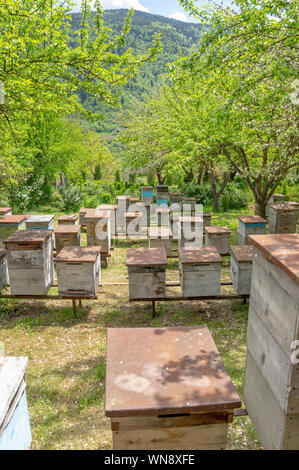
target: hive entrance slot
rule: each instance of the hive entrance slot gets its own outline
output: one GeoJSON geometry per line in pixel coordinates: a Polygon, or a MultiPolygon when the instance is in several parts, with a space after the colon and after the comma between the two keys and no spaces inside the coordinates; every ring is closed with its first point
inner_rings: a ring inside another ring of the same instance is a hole
{"type": "Polygon", "coordinates": [[[190,415],[190,413],[178,413],[176,414],[164,414],[158,415],[158,418],[166,418],[183,417],[189,417],[190,415]]]}

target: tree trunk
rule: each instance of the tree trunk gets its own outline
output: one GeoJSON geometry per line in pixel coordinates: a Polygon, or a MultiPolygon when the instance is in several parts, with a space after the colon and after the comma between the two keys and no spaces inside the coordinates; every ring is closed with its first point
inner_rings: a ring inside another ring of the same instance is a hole
{"type": "Polygon", "coordinates": [[[156,170],[157,178],[158,178],[158,182],[160,185],[164,185],[164,182],[166,178],[166,176],[163,177],[162,174],[161,170],[156,170]]]}
{"type": "Polygon", "coordinates": [[[267,202],[265,201],[256,201],[255,206],[255,214],[265,219],[266,217],[266,212],[267,202]]]}
{"type": "Polygon", "coordinates": [[[206,172],[206,170],[204,166],[202,166],[199,171],[198,177],[197,179],[197,183],[198,185],[202,185],[204,181],[204,177],[206,172]]]}

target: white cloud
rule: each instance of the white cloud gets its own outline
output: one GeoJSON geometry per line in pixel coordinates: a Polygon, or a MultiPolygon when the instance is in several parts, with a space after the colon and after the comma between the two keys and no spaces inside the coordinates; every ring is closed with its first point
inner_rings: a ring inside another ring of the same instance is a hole
{"type": "Polygon", "coordinates": [[[126,9],[132,7],[136,10],[142,11],[145,12],[149,12],[149,9],[141,4],[138,0],[101,0],[101,4],[104,9],[126,9]]]}
{"type": "Polygon", "coordinates": [[[178,11],[168,16],[169,18],[185,22],[187,22],[187,16],[182,12],[180,12],[178,11]]]}

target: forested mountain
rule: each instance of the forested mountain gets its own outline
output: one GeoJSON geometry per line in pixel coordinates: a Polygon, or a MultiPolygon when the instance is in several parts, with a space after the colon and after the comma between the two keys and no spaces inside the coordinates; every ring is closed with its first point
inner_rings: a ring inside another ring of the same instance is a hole
{"type": "MultiPolygon", "coordinates": [[[[155,33],[160,33],[163,46],[163,51],[156,61],[141,68],[139,75],[130,81],[122,91],[121,96],[122,111],[118,108],[110,109],[85,93],[80,93],[80,98],[85,108],[99,114],[104,115],[104,121],[99,120],[89,125],[105,137],[112,148],[117,152],[120,146],[114,144],[115,137],[121,128],[122,124],[122,113],[129,109],[132,109],[134,98],[141,99],[144,95],[148,95],[157,84],[160,76],[164,73],[166,64],[170,63],[176,60],[180,55],[185,56],[190,54],[196,47],[199,42],[203,29],[200,24],[195,24],[187,23],[152,14],[136,11],[134,16],[131,30],[129,34],[125,49],[131,48],[137,53],[143,54],[151,46],[152,38],[155,33]]],[[[106,10],[104,14],[105,25],[112,29],[114,33],[120,32],[128,10],[122,9],[118,10],[106,10]]],[[[72,15],[72,27],[75,32],[79,27],[81,16],[80,12],[72,15]]],[[[120,48],[119,53],[123,52],[120,48]]]]}

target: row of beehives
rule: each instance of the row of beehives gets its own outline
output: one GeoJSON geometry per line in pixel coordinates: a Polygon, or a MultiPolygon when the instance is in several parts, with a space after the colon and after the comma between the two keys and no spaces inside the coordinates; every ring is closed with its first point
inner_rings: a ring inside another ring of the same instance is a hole
{"type": "MultiPolygon", "coordinates": [[[[45,230],[18,230],[4,241],[5,250],[0,250],[0,289],[9,284],[11,295],[20,296],[45,296],[54,284],[53,232],[45,230]]],[[[101,247],[97,246],[82,247],[78,246],[64,246],[55,259],[57,277],[58,291],[61,296],[74,297],[92,297],[96,295],[101,279],[101,247]]]]}
{"type": "MultiPolygon", "coordinates": [[[[218,296],[221,292],[221,270],[222,260],[220,254],[215,246],[208,246],[197,249],[191,248],[179,248],[179,261],[180,283],[183,296],[187,298],[198,297],[218,296]]],[[[165,248],[141,248],[139,249],[127,249],[127,255],[126,264],[128,268],[129,284],[129,294],[130,300],[139,299],[157,299],[166,297],[166,278],[167,258],[165,248]]],[[[243,295],[249,295],[251,282],[252,258],[252,246],[231,246],[231,263],[230,270],[232,282],[238,294],[243,295]]]]}

